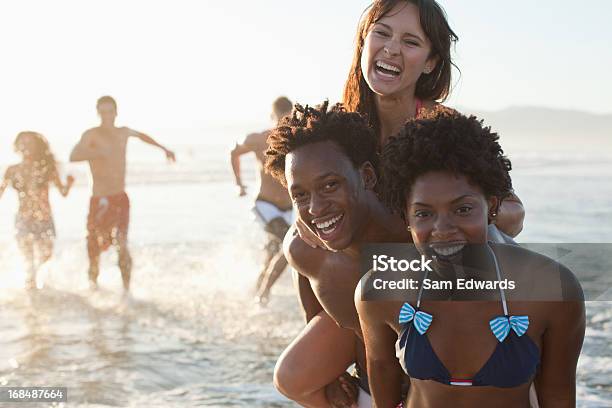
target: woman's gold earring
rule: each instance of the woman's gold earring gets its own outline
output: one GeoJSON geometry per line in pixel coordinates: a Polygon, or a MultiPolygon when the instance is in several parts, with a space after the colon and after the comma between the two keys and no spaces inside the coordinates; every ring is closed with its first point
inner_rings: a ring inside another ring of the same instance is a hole
{"type": "Polygon", "coordinates": [[[406,229],[409,233],[411,231],[411,227],[409,226],[407,226],[406,229]]]}
{"type": "Polygon", "coordinates": [[[490,218],[489,223],[494,224],[495,224],[496,220],[497,214],[496,212],[492,212],[490,215],[490,218]]]}

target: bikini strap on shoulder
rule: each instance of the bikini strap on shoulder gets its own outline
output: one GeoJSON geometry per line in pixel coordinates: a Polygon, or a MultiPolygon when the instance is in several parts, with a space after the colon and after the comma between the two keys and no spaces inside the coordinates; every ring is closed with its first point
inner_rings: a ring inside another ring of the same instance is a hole
{"type": "MultiPolygon", "coordinates": [[[[502,274],[500,266],[497,260],[497,258],[493,250],[487,242],[487,247],[489,251],[492,256],[496,272],[498,282],[501,282],[502,278],[502,274]]],[[[504,290],[500,283],[499,287],[504,314],[506,317],[509,316],[508,311],[507,303],[504,290]]]]}

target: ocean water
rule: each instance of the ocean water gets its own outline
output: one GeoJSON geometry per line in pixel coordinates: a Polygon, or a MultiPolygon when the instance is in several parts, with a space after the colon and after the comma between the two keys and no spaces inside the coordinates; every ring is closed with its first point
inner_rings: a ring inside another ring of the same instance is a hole
{"type": "MultiPolygon", "coordinates": [[[[283,275],[275,287],[267,309],[253,305],[251,291],[260,266],[263,233],[253,221],[249,210],[253,196],[238,198],[233,187],[225,148],[179,150],[180,162],[170,167],[158,161],[137,161],[130,166],[128,188],[132,204],[130,238],[134,262],[132,299],[123,301],[116,254],[108,251],[102,259],[101,290],[93,294],[87,290],[85,223],[89,192],[85,167],[69,165],[64,170],[77,175],[77,185],[66,199],[53,191],[51,197],[57,232],[55,255],[39,276],[45,288],[29,293],[23,289],[24,270],[13,239],[16,196],[10,189],[0,201],[0,386],[68,386],[69,402],[64,406],[111,407],[171,407],[178,406],[287,407],[295,406],[276,392],[270,381],[277,356],[304,325],[288,274],[283,275]]],[[[580,157],[527,154],[516,154],[512,181],[527,210],[525,229],[518,239],[523,242],[612,242],[612,157],[580,157]]],[[[587,333],[578,369],[578,407],[612,407],[612,302],[594,301],[587,303],[587,333]]],[[[245,173],[253,172],[253,160],[246,160],[245,173]]]]}

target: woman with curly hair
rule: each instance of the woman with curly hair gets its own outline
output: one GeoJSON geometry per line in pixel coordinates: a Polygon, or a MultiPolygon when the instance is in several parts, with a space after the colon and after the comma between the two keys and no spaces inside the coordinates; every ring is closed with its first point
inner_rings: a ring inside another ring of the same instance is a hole
{"type": "Polygon", "coordinates": [[[52,182],[64,197],[68,194],[74,180],[72,176],[68,176],[64,185],[60,179],[55,160],[48,143],[44,136],[36,132],[26,131],[18,134],[14,143],[14,150],[22,155],[22,162],[11,166],[7,169],[0,187],[0,197],[9,184],[18,192],[19,206],[15,221],[15,225],[17,232],[17,242],[28,264],[26,287],[33,289],[36,285],[36,273],[40,266],[49,260],[53,251],[53,243],[55,236],[55,229],[49,201],[49,186],[52,182]]]}
{"type": "Polygon", "coordinates": [[[495,406],[500,408],[530,407],[529,390],[533,382],[541,406],[575,407],[575,373],[585,331],[585,311],[582,290],[572,272],[554,260],[515,245],[492,243],[488,236],[488,225],[497,222],[500,204],[511,193],[510,162],[503,154],[497,135],[475,118],[452,113],[410,122],[383,149],[380,168],[380,195],[391,210],[403,215],[415,246],[408,245],[402,255],[431,260],[431,269],[409,274],[416,282],[410,289],[398,292],[380,291],[380,281],[398,275],[370,272],[363,279],[355,300],[366,348],[368,378],[375,407],[396,407],[402,398],[402,380],[409,376],[410,391],[402,403],[404,407],[495,406]]]}

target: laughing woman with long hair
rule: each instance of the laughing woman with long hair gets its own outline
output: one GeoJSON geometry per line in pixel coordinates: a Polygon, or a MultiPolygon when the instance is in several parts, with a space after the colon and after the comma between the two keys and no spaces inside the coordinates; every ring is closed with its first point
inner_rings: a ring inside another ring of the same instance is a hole
{"type": "MultiPolygon", "coordinates": [[[[451,90],[452,70],[455,65],[451,56],[451,47],[459,39],[448,23],[445,12],[435,0],[378,0],[371,5],[359,24],[352,63],[343,93],[343,103],[348,110],[366,114],[371,125],[378,133],[381,147],[387,143],[389,137],[396,134],[408,120],[440,110],[452,110],[440,104],[449,96],[451,90]]],[[[500,230],[513,237],[523,229],[524,209],[520,200],[513,194],[502,204],[497,225],[500,230]]]]}

